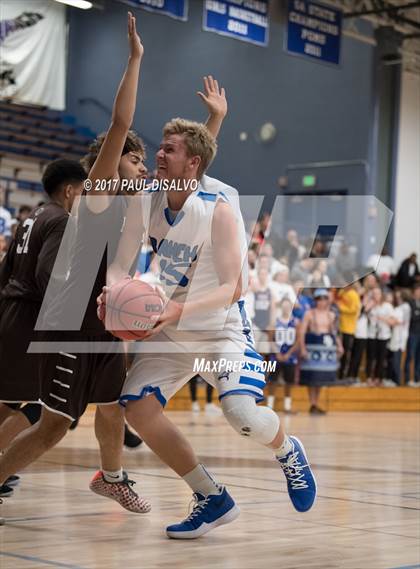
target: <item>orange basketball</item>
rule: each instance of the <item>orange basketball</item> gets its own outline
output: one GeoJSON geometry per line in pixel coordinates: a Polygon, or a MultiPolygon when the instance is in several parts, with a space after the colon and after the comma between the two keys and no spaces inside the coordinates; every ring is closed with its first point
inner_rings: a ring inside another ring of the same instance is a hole
{"type": "Polygon", "coordinates": [[[151,320],[152,316],[160,315],[163,310],[163,302],[161,298],[154,288],[148,284],[138,280],[125,279],[112,286],[105,296],[105,316],[104,323],[107,330],[117,337],[124,340],[142,340],[145,335],[155,324],[151,320]]]}

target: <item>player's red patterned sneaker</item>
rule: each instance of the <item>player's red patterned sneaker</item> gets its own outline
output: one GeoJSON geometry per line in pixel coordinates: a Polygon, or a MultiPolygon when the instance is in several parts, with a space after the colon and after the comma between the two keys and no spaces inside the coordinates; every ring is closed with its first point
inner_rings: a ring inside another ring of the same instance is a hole
{"type": "Polygon", "coordinates": [[[123,472],[123,482],[118,482],[110,483],[105,480],[102,471],[98,471],[91,481],[89,486],[92,491],[102,496],[110,498],[118,502],[121,506],[129,511],[137,513],[148,513],[151,509],[151,505],[148,501],[141,497],[131,487],[136,483],[128,478],[127,472],[123,472]]]}

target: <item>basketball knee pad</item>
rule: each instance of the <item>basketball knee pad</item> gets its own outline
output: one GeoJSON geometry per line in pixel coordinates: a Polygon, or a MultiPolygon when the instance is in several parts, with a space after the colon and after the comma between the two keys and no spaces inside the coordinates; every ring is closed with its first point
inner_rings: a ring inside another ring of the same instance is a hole
{"type": "Polygon", "coordinates": [[[221,400],[221,405],[225,416],[229,423],[240,435],[248,437],[263,445],[267,445],[274,440],[278,432],[280,424],[280,420],[277,414],[272,410],[266,407],[257,406],[255,399],[249,395],[239,395],[229,395],[221,400]]]}
{"type": "Polygon", "coordinates": [[[27,419],[31,425],[33,425],[38,422],[39,418],[40,419],[42,407],[40,404],[32,403],[28,403],[21,408],[20,411],[27,419]]]}

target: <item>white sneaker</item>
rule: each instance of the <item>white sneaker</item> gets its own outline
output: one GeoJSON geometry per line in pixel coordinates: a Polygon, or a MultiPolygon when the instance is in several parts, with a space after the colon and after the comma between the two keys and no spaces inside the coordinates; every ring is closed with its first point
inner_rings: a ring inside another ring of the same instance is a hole
{"type": "Polygon", "coordinates": [[[415,388],[420,386],[420,383],[419,382],[415,382],[412,380],[410,381],[409,381],[407,385],[410,387],[414,387],[415,388]]]}
{"type": "Polygon", "coordinates": [[[383,382],[383,386],[389,388],[393,388],[397,387],[396,383],[393,381],[389,379],[384,379],[383,382]]]}
{"type": "Polygon", "coordinates": [[[192,404],[192,412],[195,413],[199,413],[201,411],[199,402],[198,401],[194,401],[192,404]]]}
{"type": "Polygon", "coordinates": [[[219,407],[212,403],[207,403],[205,407],[205,413],[208,415],[221,415],[222,413],[221,409],[219,407]]]}

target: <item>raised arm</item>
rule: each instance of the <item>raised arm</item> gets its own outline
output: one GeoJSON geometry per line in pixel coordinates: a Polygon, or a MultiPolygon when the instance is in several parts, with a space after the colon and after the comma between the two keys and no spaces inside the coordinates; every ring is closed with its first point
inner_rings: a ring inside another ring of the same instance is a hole
{"type": "Polygon", "coordinates": [[[224,88],[219,88],[218,81],[214,79],[211,75],[203,77],[204,85],[204,93],[200,91],[197,94],[203,102],[207,108],[209,113],[209,116],[206,122],[206,126],[215,139],[217,138],[221,128],[224,119],[227,113],[227,102],[224,88]]]}
{"type": "MultiPolygon", "coordinates": [[[[120,84],[115,98],[110,126],[98,156],[89,174],[89,178],[92,182],[94,189],[96,180],[119,180],[118,168],[127,135],[133,121],[136,104],[138,82],[141,62],[143,55],[143,46],[136,30],[136,19],[129,11],[128,16],[128,40],[130,53],[126,70],[120,84]]],[[[118,183],[110,184],[110,189],[105,192],[97,192],[91,191],[87,196],[87,204],[90,210],[95,213],[99,213],[107,209],[112,195],[118,191],[118,183]]]]}
{"type": "Polygon", "coordinates": [[[116,254],[114,259],[107,272],[107,286],[111,286],[124,278],[129,276],[129,272],[135,260],[142,243],[145,227],[144,221],[145,209],[147,210],[148,196],[142,194],[138,194],[129,197],[129,203],[126,215],[126,220],[122,234],[120,238],[116,254]]]}

